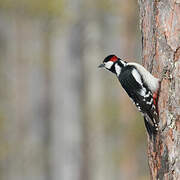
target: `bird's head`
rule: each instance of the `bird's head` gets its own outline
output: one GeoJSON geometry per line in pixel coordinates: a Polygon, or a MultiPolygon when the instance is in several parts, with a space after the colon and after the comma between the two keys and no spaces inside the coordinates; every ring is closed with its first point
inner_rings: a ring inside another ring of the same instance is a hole
{"type": "Polygon", "coordinates": [[[123,61],[115,55],[110,55],[106,57],[103,61],[104,62],[97,67],[101,68],[105,68],[113,73],[117,74],[115,75],[120,75],[120,74],[122,67],[123,67],[127,64],[125,63],[127,62],[123,61]]]}

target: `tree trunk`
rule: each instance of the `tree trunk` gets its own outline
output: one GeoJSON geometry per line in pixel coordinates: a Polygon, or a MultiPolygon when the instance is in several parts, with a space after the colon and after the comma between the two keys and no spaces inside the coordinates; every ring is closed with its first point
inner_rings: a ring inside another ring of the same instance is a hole
{"type": "Polygon", "coordinates": [[[159,115],[159,120],[160,132],[157,137],[157,141],[152,143],[148,137],[148,154],[151,179],[180,179],[180,92],[179,94],[180,86],[180,0],[149,0],[145,1],[143,0],[139,0],[140,12],[140,26],[142,34],[143,58],[143,63],[146,68],[155,76],[160,78],[162,70],[166,65],[168,70],[166,74],[166,78],[163,79],[161,83],[161,87],[158,105],[159,115]]]}

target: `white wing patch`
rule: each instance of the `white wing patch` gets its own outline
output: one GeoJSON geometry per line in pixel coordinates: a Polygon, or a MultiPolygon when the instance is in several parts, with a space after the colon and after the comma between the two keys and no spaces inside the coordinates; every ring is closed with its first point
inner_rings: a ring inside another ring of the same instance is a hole
{"type": "Polygon", "coordinates": [[[158,90],[159,86],[159,79],[156,78],[148,71],[141,65],[133,62],[129,63],[128,64],[128,65],[132,65],[136,67],[137,69],[142,75],[144,81],[147,85],[149,89],[153,92],[156,92],[158,90]]]}
{"type": "Polygon", "coordinates": [[[136,69],[133,69],[132,74],[137,82],[141,85],[142,88],[139,93],[140,93],[140,95],[145,97],[146,95],[146,90],[143,86],[143,84],[141,78],[141,77],[136,69]]]}
{"type": "Polygon", "coordinates": [[[132,72],[132,74],[137,82],[142,86],[143,84],[141,80],[141,78],[139,74],[136,69],[133,69],[132,72]]]}
{"type": "Polygon", "coordinates": [[[153,98],[148,102],[147,100],[147,104],[150,105],[153,103],[153,98]]]}
{"type": "Polygon", "coordinates": [[[140,95],[144,97],[146,96],[146,89],[143,87],[140,92],[140,95]]]}

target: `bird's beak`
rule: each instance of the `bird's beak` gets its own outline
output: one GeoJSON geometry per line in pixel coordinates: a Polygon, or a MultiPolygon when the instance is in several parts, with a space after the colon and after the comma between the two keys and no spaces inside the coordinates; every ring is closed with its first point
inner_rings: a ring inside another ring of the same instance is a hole
{"type": "Polygon", "coordinates": [[[98,67],[98,68],[102,68],[106,66],[104,64],[100,64],[98,67]]]}

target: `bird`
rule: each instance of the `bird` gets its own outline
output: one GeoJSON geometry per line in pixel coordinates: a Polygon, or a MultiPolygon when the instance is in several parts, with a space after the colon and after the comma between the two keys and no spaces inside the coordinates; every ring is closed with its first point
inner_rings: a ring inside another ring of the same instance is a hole
{"type": "Polygon", "coordinates": [[[157,108],[157,104],[158,96],[160,85],[160,79],[159,79],[155,77],[147,70],[141,65],[135,62],[127,62],[121,59],[115,55],[111,54],[106,57],[103,61],[104,62],[97,67],[102,68],[104,68],[109,71],[116,75],[121,85],[137,108],[142,114],[144,118],[144,123],[150,138],[151,139],[156,136],[159,130],[159,126],[158,125],[159,121],[159,117],[157,108]]]}

